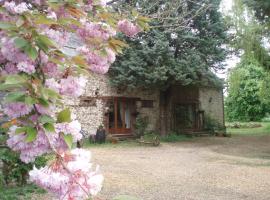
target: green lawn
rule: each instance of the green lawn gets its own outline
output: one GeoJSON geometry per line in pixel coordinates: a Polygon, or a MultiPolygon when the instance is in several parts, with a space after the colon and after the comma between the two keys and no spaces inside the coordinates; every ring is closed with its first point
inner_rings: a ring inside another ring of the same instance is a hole
{"type": "Polygon", "coordinates": [[[83,142],[83,148],[100,147],[98,148],[111,147],[115,148],[120,147],[130,147],[139,146],[139,143],[135,140],[129,140],[119,141],[115,144],[112,143],[108,141],[105,143],[101,144],[89,142],[86,138],[83,142]]]}
{"type": "MultiPolygon", "coordinates": [[[[270,134],[270,122],[257,122],[259,123],[263,126],[256,128],[227,128],[227,133],[229,133],[233,135],[265,135],[270,134]]],[[[244,122],[240,124],[245,124],[245,122],[244,122]]]]}
{"type": "Polygon", "coordinates": [[[34,193],[37,194],[43,194],[47,192],[42,189],[41,189],[34,185],[28,185],[20,187],[18,186],[12,186],[6,187],[0,186],[0,199],[3,200],[27,200],[31,199],[31,197],[34,193]]]}

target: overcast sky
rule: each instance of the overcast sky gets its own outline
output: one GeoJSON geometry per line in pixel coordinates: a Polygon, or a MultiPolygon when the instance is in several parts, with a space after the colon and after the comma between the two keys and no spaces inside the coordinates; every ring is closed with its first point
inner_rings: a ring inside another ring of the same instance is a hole
{"type": "MultiPolygon", "coordinates": [[[[225,61],[226,69],[225,71],[219,72],[216,74],[221,78],[225,78],[226,80],[228,70],[231,68],[235,67],[238,62],[239,62],[239,58],[235,56],[232,56],[225,61]]],[[[232,7],[233,1],[234,0],[222,0],[221,3],[220,7],[220,11],[225,15],[229,13],[232,7]]]]}
{"type": "Polygon", "coordinates": [[[227,12],[231,9],[232,5],[232,1],[234,0],[222,0],[221,4],[220,8],[221,6],[222,12],[227,12]]]}

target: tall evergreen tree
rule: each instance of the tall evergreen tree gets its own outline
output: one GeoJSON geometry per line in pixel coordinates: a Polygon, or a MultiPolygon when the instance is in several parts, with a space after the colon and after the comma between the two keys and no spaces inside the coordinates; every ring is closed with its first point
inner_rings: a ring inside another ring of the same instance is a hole
{"type": "MultiPolygon", "coordinates": [[[[126,40],[130,47],[117,60],[110,70],[110,75],[112,84],[119,87],[126,87],[130,88],[139,87],[156,87],[164,90],[170,85],[176,82],[186,85],[193,84],[208,84],[209,82],[220,85],[219,81],[210,70],[217,70],[223,68],[221,62],[225,60],[226,52],[222,45],[226,42],[226,27],[219,12],[219,8],[220,0],[191,0],[176,1],[172,0],[168,1],[151,1],[137,0],[135,1],[129,1],[129,6],[134,6],[139,7],[142,13],[146,13],[150,16],[157,16],[149,23],[152,27],[147,34],[142,34],[136,38],[126,40]],[[174,6],[176,2],[181,2],[181,6],[178,7],[174,6]],[[165,15],[166,11],[172,9],[169,16],[165,15]]],[[[114,4],[114,8],[125,4],[114,4]]]]}

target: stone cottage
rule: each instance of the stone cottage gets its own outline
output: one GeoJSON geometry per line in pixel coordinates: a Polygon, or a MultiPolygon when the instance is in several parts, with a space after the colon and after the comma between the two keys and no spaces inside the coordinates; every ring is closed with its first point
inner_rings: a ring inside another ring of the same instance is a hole
{"type": "Polygon", "coordinates": [[[135,126],[136,118],[140,116],[148,119],[148,125],[147,129],[155,131],[164,134],[168,133],[172,131],[179,132],[194,132],[204,130],[206,125],[206,119],[212,119],[221,126],[224,126],[224,116],[223,93],[222,88],[212,86],[202,87],[173,85],[164,92],[157,90],[145,90],[135,89],[131,91],[120,91],[116,88],[110,86],[109,79],[106,75],[91,74],[86,89],[85,95],[78,100],[69,102],[70,105],[74,110],[81,123],[84,130],[91,134],[95,132],[99,125],[103,125],[107,133],[117,137],[123,136],[124,137],[132,136],[135,132],[135,126]]]}

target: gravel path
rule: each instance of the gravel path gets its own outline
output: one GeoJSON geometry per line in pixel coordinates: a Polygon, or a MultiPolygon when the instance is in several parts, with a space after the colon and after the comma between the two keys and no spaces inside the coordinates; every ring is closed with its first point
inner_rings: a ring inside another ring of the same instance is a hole
{"type": "Polygon", "coordinates": [[[121,147],[117,146],[107,147],[97,147],[91,148],[94,163],[98,163],[105,177],[104,187],[99,197],[101,200],[111,200],[114,196],[126,194],[135,196],[140,199],[145,200],[248,200],[270,200],[270,136],[263,136],[259,137],[249,136],[242,137],[224,138],[198,138],[183,142],[171,144],[163,144],[159,147],[121,147]]]}

